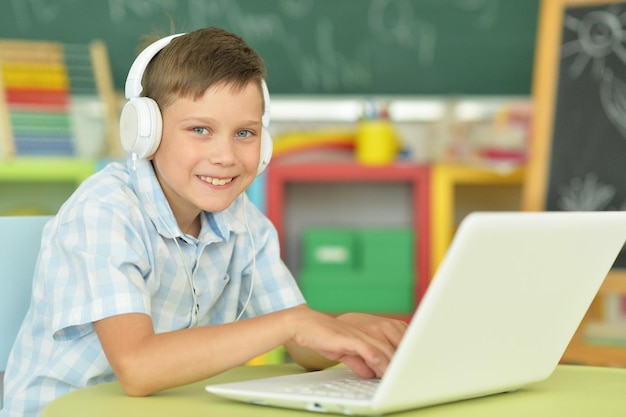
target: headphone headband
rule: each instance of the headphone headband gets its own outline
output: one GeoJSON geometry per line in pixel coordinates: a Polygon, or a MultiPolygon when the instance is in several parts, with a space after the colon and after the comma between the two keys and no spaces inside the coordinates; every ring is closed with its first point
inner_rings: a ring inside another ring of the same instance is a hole
{"type": "Polygon", "coordinates": [[[180,33],[165,37],[154,42],[144,49],[138,56],[133,63],[129,71],[125,85],[125,97],[128,99],[140,97],[143,88],[141,82],[146,68],[155,55],[168,45],[174,38],[184,35],[186,33],[180,33]]]}

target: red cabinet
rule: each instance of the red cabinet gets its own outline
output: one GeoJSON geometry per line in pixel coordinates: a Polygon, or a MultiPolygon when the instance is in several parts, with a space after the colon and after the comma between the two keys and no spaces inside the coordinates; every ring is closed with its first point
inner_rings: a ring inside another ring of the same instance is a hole
{"type": "Polygon", "coordinates": [[[400,227],[411,228],[414,232],[414,258],[415,272],[414,298],[416,306],[427,287],[430,277],[430,256],[429,252],[430,234],[429,167],[407,162],[400,162],[386,166],[367,166],[352,162],[294,163],[275,161],[269,166],[267,178],[267,215],[277,229],[281,245],[282,257],[297,278],[302,264],[302,231],[311,226],[338,227],[400,227]]]}

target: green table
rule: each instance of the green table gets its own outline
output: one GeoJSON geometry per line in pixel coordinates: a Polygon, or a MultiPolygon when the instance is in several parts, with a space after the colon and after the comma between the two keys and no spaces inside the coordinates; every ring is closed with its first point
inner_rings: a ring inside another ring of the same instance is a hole
{"type": "MultiPolygon", "coordinates": [[[[626,369],[560,365],[548,380],[530,385],[513,393],[508,393],[393,414],[393,416],[445,417],[494,417],[498,416],[541,417],[559,416],[568,417],[622,417],[626,416],[626,369]]],[[[218,416],[311,416],[316,414],[308,412],[249,405],[222,399],[208,393],[203,389],[206,384],[289,374],[303,371],[296,364],[250,366],[238,367],[208,380],[164,391],[149,397],[127,397],[117,382],[103,384],[79,390],[57,399],[45,408],[42,417],[82,417],[169,416],[201,417],[218,416]]]]}

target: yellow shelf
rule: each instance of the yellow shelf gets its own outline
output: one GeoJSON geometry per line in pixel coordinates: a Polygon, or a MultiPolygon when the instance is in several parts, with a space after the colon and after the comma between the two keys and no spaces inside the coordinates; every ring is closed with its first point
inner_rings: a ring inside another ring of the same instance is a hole
{"type": "MultiPolygon", "coordinates": [[[[523,169],[519,168],[507,170],[498,170],[494,168],[478,166],[441,164],[432,166],[431,177],[431,277],[432,277],[443,258],[455,232],[458,221],[458,202],[459,186],[477,186],[484,187],[487,193],[495,186],[520,186],[519,194],[521,195],[521,186],[524,176],[523,169]]],[[[489,199],[484,199],[483,206],[475,209],[487,211],[504,209],[503,204],[490,204],[489,199]]],[[[516,201],[508,207],[519,211],[516,201]]]]}

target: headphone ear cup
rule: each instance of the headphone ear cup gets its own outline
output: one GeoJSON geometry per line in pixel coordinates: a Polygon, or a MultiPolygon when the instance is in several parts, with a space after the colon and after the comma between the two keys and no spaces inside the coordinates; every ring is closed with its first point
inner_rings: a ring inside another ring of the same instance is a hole
{"type": "Polygon", "coordinates": [[[136,154],[138,158],[146,158],[152,156],[158,147],[160,143],[162,131],[162,119],[160,110],[157,103],[152,99],[145,97],[137,97],[129,100],[123,108],[120,117],[120,137],[122,146],[127,152],[136,154]]]}
{"type": "Polygon", "coordinates": [[[260,156],[259,163],[257,171],[257,176],[261,174],[266,168],[270,162],[273,150],[273,142],[270,134],[267,128],[263,127],[261,135],[261,143],[260,156]]]}

